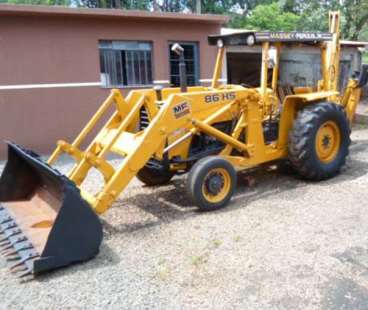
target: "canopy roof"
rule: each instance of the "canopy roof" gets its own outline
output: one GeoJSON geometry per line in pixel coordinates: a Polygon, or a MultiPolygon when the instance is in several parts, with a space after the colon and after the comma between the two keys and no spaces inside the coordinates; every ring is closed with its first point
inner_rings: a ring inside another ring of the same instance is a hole
{"type": "Polygon", "coordinates": [[[291,32],[277,32],[265,31],[261,32],[249,31],[242,31],[242,32],[220,35],[212,35],[208,37],[208,41],[210,45],[216,45],[220,38],[225,46],[237,46],[258,44],[264,42],[275,42],[298,43],[314,43],[332,40],[332,33],[326,32],[297,32],[299,31],[291,32]]]}

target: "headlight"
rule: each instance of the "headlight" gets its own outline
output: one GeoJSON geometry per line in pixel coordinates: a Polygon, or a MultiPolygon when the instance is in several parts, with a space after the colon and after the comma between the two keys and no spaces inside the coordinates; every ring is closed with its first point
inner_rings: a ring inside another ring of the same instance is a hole
{"type": "Polygon", "coordinates": [[[255,39],[254,35],[249,35],[246,40],[248,46],[249,45],[254,45],[255,41],[255,39]]]}
{"type": "Polygon", "coordinates": [[[218,39],[217,41],[217,45],[220,49],[221,48],[225,45],[224,44],[222,39],[218,39]]]}

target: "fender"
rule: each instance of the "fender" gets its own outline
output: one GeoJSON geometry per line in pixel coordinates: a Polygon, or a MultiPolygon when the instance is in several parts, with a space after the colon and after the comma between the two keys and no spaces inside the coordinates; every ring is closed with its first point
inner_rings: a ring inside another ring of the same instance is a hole
{"type": "Polygon", "coordinates": [[[310,104],[325,99],[325,100],[334,96],[337,96],[339,93],[335,91],[322,91],[320,92],[308,93],[302,94],[298,94],[286,96],[283,102],[279,128],[278,149],[282,149],[287,147],[288,141],[288,134],[292,127],[295,117],[297,109],[296,106],[299,103],[306,104],[310,104]]]}

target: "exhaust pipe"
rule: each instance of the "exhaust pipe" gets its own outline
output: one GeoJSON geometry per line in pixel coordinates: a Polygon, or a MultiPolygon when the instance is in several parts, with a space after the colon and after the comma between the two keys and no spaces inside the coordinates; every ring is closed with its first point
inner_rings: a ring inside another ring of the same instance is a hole
{"type": "Polygon", "coordinates": [[[184,56],[184,49],[180,44],[176,43],[172,46],[171,50],[176,53],[179,57],[179,68],[180,82],[180,86],[181,92],[187,92],[187,81],[186,68],[184,56]]]}

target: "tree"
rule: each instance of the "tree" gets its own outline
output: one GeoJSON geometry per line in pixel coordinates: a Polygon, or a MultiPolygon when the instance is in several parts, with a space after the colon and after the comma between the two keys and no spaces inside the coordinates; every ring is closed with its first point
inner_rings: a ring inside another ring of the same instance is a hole
{"type": "Polygon", "coordinates": [[[79,6],[83,7],[94,8],[115,8],[130,9],[147,10],[151,9],[152,3],[152,1],[148,0],[79,0],[79,6]]]}
{"type": "MultiPolygon", "coordinates": [[[[202,13],[213,14],[228,14],[232,15],[233,14],[237,15],[244,16],[248,15],[251,10],[256,6],[260,4],[270,4],[275,0],[201,0],[201,9],[202,13]]],[[[196,11],[196,5],[199,0],[184,0],[183,4],[189,11],[194,12],[196,11]]]]}
{"type": "Polygon", "coordinates": [[[328,31],[328,22],[327,18],[329,10],[340,10],[342,14],[341,17],[341,32],[343,38],[356,40],[363,38],[368,38],[368,31],[365,29],[368,24],[368,0],[249,0],[0,0],[0,2],[23,4],[32,4],[55,5],[76,6],[92,8],[108,8],[135,9],[166,12],[196,12],[196,8],[199,1],[201,2],[201,12],[204,14],[225,14],[232,17],[228,26],[238,28],[247,28],[277,30],[312,30],[328,31]]]}
{"type": "Polygon", "coordinates": [[[252,10],[249,16],[245,18],[239,22],[243,29],[244,28],[257,30],[284,31],[290,31],[295,30],[298,28],[300,17],[294,13],[288,12],[284,12],[278,3],[274,3],[267,5],[259,5],[252,10]]]}
{"type": "Polygon", "coordinates": [[[298,8],[298,12],[301,17],[299,21],[298,29],[306,31],[328,31],[328,13],[331,8],[329,3],[324,2],[322,1],[312,0],[301,4],[298,8]]]}
{"type": "Polygon", "coordinates": [[[41,5],[60,5],[69,6],[73,3],[72,2],[71,0],[10,0],[2,1],[0,0],[0,3],[4,3],[21,4],[41,5]]]}
{"type": "Polygon", "coordinates": [[[368,22],[368,0],[344,0],[339,3],[339,7],[342,12],[344,17],[344,21],[343,34],[345,37],[353,40],[357,40],[364,27],[368,22]]]}
{"type": "Polygon", "coordinates": [[[320,1],[314,0],[308,1],[297,1],[299,2],[298,6],[301,17],[300,22],[301,20],[300,27],[304,30],[319,30],[328,31],[328,23],[326,18],[321,18],[321,16],[328,16],[328,10],[339,10],[341,13],[341,32],[343,38],[355,40],[359,39],[364,30],[365,27],[368,23],[368,0],[324,0],[320,1]]]}

